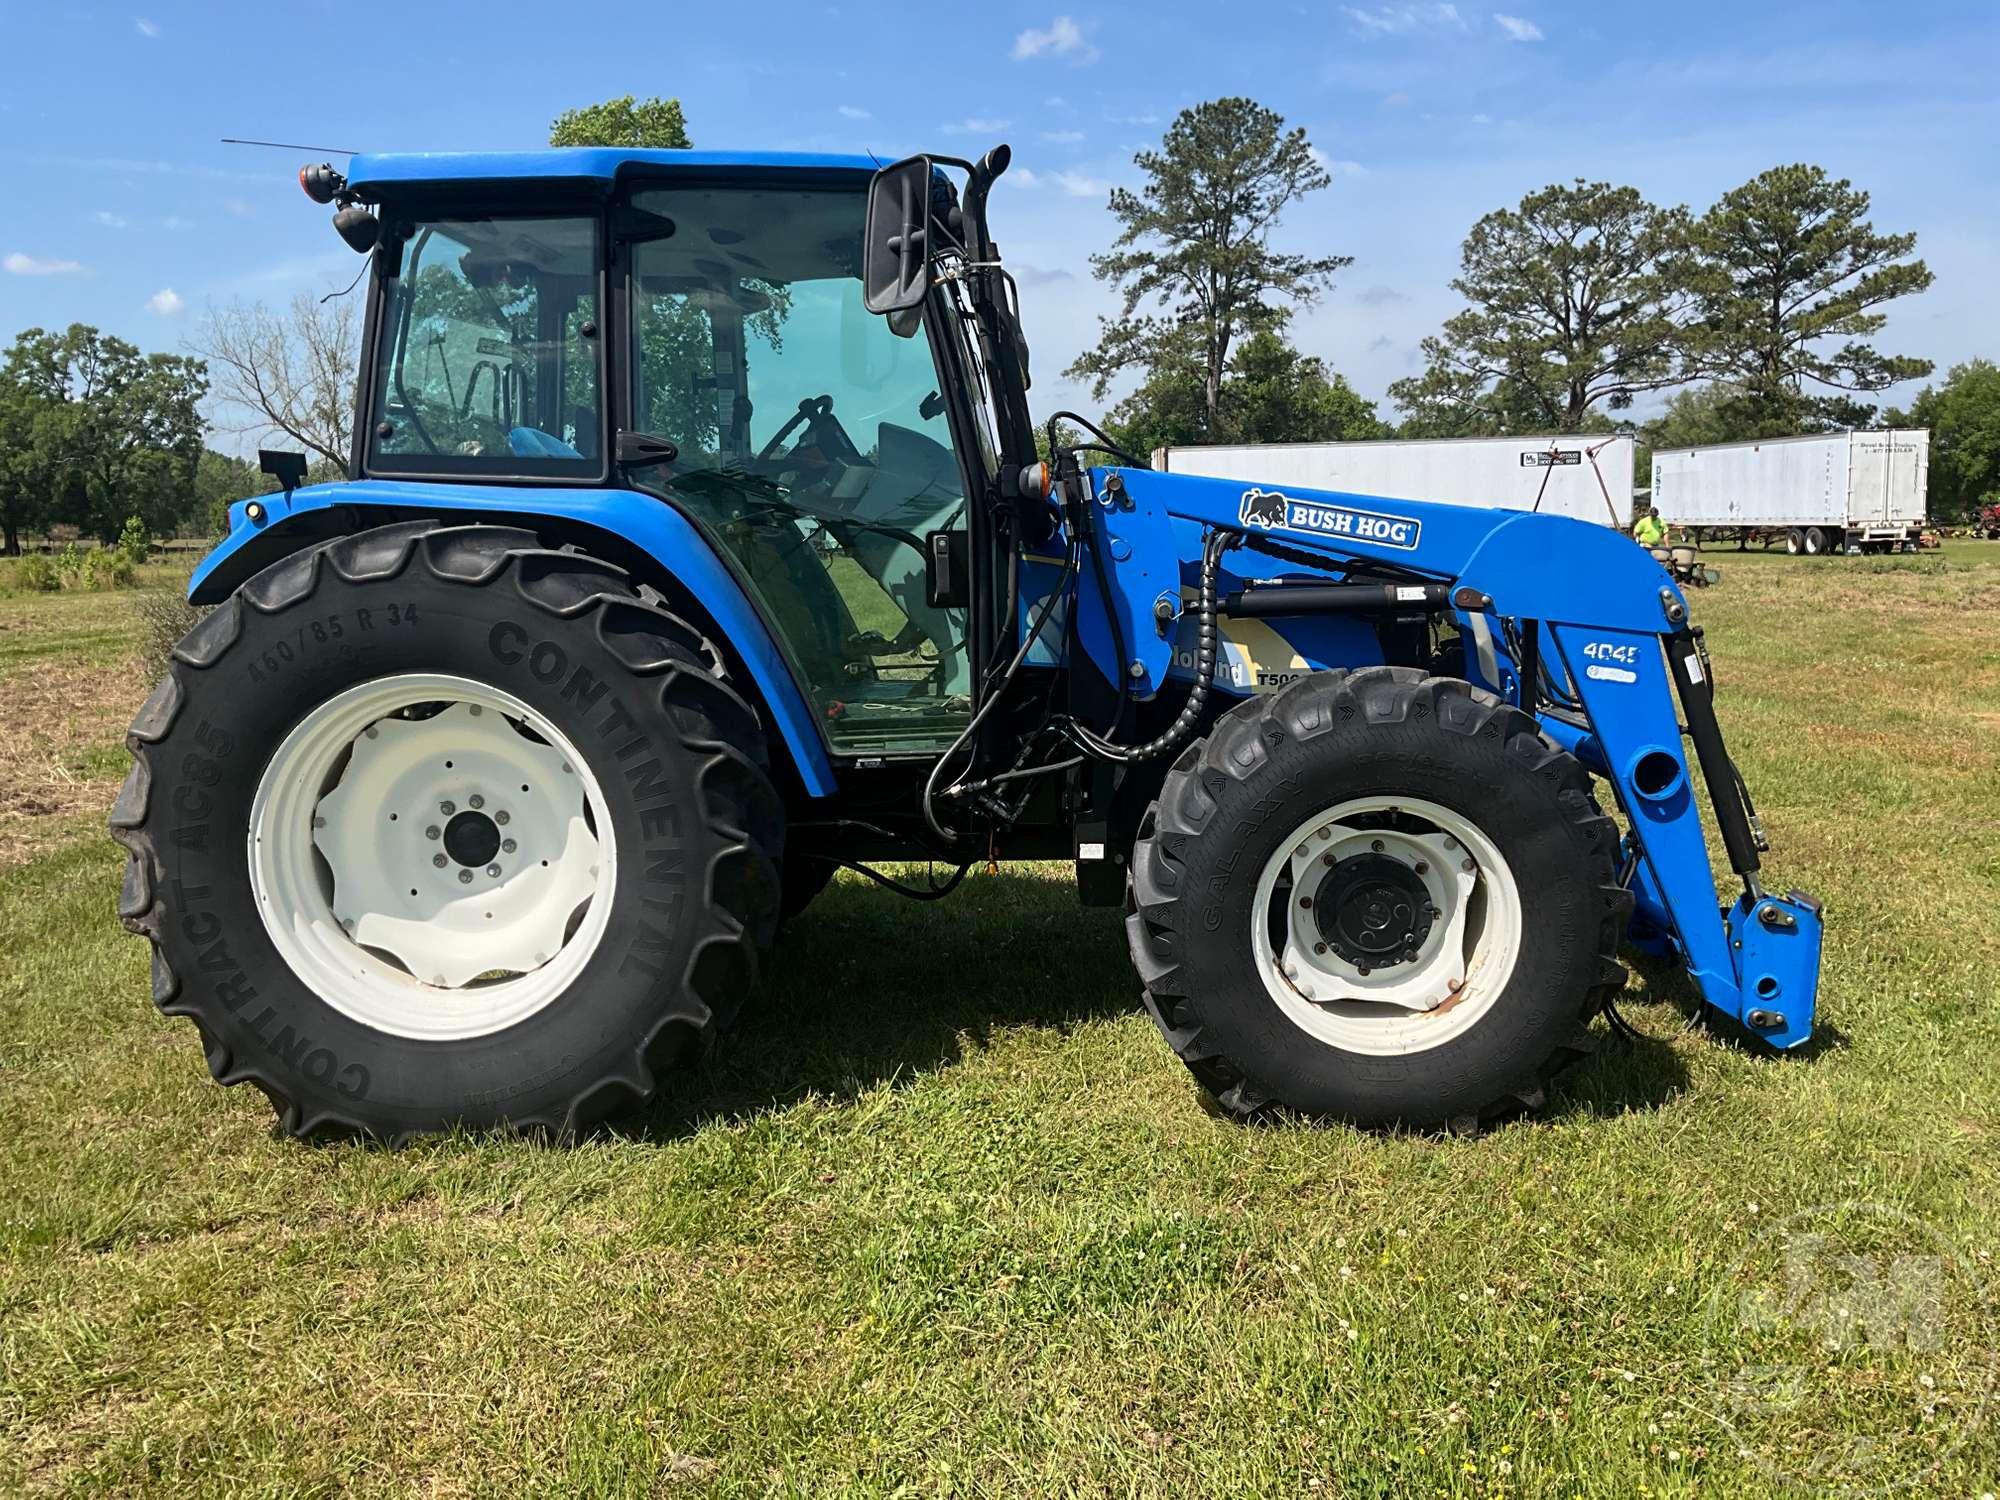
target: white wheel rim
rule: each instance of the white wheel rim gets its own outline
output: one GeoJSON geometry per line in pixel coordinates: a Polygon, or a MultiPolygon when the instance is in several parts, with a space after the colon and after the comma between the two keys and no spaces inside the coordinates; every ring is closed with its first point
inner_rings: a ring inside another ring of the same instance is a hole
{"type": "Polygon", "coordinates": [[[1406,1055],[1440,1047],[1479,1024],[1503,992],[1519,958],[1523,923],[1519,890],[1509,865],[1486,833],[1461,813],[1423,799],[1380,796],[1351,799],[1301,823],[1263,865],[1252,910],[1250,939],[1261,979],[1285,1017],[1313,1038],[1343,1051],[1376,1056],[1406,1055]],[[1378,915],[1391,922],[1418,893],[1434,911],[1425,927],[1413,912],[1414,959],[1407,948],[1378,962],[1355,962],[1373,953],[1350,945],[1346,957],[1321,927],[1317,903],[1325,890],[1391,891],[1381,902],[1363,894],[1340,904],[1365,924],[1378,915]]]}
{"type": "Polygon", "coordinates": [[[617,854],[604,797],[587,764],[555,726],[512,695],[465,677],[404,673],[351,687],[310,711],[270,757],[253,800],[248,832],[250,880],[266,930],[285,963],[326,1003],[365,1026],[404,1037],[448,1042],[497,1033],[543,1010],[570,986],[597,947],[608,923],[617,854]]]}

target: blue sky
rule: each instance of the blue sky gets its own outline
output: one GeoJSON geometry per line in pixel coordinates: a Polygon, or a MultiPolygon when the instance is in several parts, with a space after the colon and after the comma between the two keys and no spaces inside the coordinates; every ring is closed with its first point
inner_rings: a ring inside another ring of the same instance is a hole
{"type": "Polygon", "coordinates": [[[1938,284],[1896,309],[1882,347],[1949,363],[2000,349],[2000,4],[1728,4],[1410,3],[1009,5],[922,8],[768,0],[752,5],[160,4],[106,9],[0,0],[0,332],[86,320],[150,348],[180,348],[207,304],[342,286],[358,264],[295,185],[299,154],[220,146],[227,134],[363,149],[532,147],[560,108],[622,93],[679,95],[700,146],[970,152],[1005,138],[1020,169],[995,193],[996,234],[1021,281],[1043,408],[1083,399],[1059,378],[1111,301],[1086,264],[1112,235],[1103,195],[1179,107],[1226,93],[1250,93],[1305,128],[1334,171],[1334,184],[1290,215],[1281,240],[1356,257],[1332,296],[1296,324],[1296,338],[1374,396],[1416,364],[1416,341],[1457,306],[1447,286],[1464,232],[1479,215],[1548,182],[1579,175],[1631,183],[1659,201],[1703,207],[1723,190],[1780,161],[1814,160],[1871,191],[1878,228],[1915,230],[1938,284]]]}

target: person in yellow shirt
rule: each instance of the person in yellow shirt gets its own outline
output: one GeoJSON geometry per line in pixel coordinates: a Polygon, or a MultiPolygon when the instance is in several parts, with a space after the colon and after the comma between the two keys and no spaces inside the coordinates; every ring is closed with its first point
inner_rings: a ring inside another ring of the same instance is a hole
{"type": "Polygon", "coordinates": [[[1656,511],[1649,509],[1633,524],[1633,539],[1641,545],[1650,549],[1664,545],[1666,537],[1666,528],[1656,511]]]}

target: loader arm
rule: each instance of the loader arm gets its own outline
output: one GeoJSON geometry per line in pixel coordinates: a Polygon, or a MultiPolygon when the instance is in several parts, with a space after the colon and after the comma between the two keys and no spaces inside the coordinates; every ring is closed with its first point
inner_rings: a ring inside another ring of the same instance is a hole
{"type": "MultiPolygon", "coordinates": [[[[1163,596],[1175,607],[1199,562],[1201,534],[1218,526],[1244,534],[1247,544],[1229,553],[1224,612],[1324,624],[1350,611],[1427,610],[1454,618],[1467,642],[1467,677],[1536,715],[1545,733],[1610,785],[1626,825],[1625,872],[1636,901],[1631,938],[1675,956],[1709,1005],[1779,1050],[1799,1046],[1812,1032],[1821,940],[1819,904],[1804,893],[1770,896],[1759,883],[1761,834],[1715,718],[1711,675],[1684,595],[1645,550],[1609,528],[1564,517],[1317,491],[1267,489],[1229,481],[1108,467],[1091,471],[1093,543],[1105,551],[1110,599],[1095,601],[1090,578],[1080,588],[1081,645],[1107,674],[1123,674],[1138,697],[1156,693],[1175,672],[1174,632],[1160,628],[1163,596]],[[1742,890],[1726,904],[1718,893],[1696,790],[1699,778],[1718,834],[1742,890]],[[1163,586],[1161,557],[1176,558],[1182,576],[1163,586]]],[[[1287,642],[1308,669],[1353,664],[1353,657],[1315,659],[1313,630],[1301,629],[1287,642]]]]}

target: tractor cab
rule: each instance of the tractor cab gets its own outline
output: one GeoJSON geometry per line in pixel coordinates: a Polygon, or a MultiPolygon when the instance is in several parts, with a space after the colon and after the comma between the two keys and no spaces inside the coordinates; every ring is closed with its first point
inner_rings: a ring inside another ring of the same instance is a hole
{"type": "MultiPolygon", "coordinates": [[[[496,174],[484,183],[454,162],[450,181],[379,184],[376,292],[355,463],[365,477],[529,485],[612,486],[654,493],[697,525],[769,624],[836,754],[936,753],[957,737],[972,709],[966,598],[947,576],[965,555],[971,497],[991,484],[997,458],[990,415],[959,395],[980,385],[962,324],[925,308],[888,320],[864,306],[861,255],[869,172],[818,167],[750,174],[678,163],[671,174],[631,152],[612,178],[587,189],[496,174]]],[[[369,182],[363,158],[352,185],[369,182]]]]}

